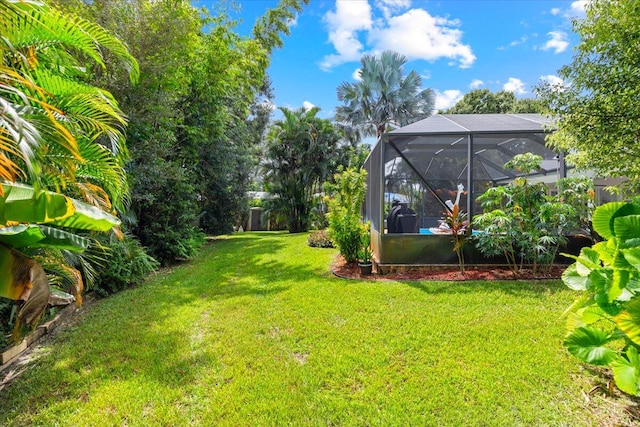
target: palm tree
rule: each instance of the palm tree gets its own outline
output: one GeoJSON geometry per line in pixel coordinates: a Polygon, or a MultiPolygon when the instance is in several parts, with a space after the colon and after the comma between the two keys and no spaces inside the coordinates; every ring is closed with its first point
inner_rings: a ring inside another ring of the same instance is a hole
{"type": "Polygon", "coordinates": [[[430,116],[434,109],[434,93],[432,89],[421,90],[422,79],[414,70],[405,76],[403,67],[407,60],[405,56],[393,51],[386,51],[379,55],[364,55],[361,60],[360,81],[355,83],[343,82],[337,89],[338,99],[345,104],[336,108],[336,119],[341,122],[362,128],[364,135],[380,137],[389,126],[400,127],[430,116]]]}
{"type": "Polygon", "coordinates": [[[319,193],[321,185],[332,173],[333,160],[342,134],[329,120],[317,118],[318,108],[290,110],[282,106],[283,119],[275,122],[267,138],[267,161],[265,165],[265,180],[269,187],[269,191],[277,196],[270,201],[270,211],[281,213],[285,217],[289,231],[293,233],[307,231],[315,194],[319,193]]]}
{"type": "Polygon", "coordinates": [[[127,154],[124,139],[125,118],[111,94],[87,83],[90,69],[85,62],[87,57],[99,66],[104,67],[102,52],[107,49],[124,63],[134,81],[139,74],[137,62],[118,39],[97,25],[78,17],[66,15],[54,8],[36,2],[0,0],[0,25],[2,62],[0,66],[0,101],[4,108],[0,112],[0,178],[10,181],[28,182],[38,187],[56,189],[63,188],[93,204],[104,201],[104,193],[97,188],[106,188],[110,199],[118,205],[126,198],[127,190],[123,164],[127,154]]]}
{"type": "MultiPolygon", "coordinates": [[[[87,83],[90,77],[87,61],[103,67],[102,50],[108,50],[125,64],[133,81],[138,77],[138,64],[121,42],[102,28],[81,18],[66,15],[39,2],[0,0],[0,154],[0,296],[25,302],[17,313],[16,339],[22,323],[35,324],[46,308],[49,298],[49,281],[41,265],[23,252],[35,247],[50,247],[81,252],[89,246],[89,239],[65,230],[70,228],[91,231],[109,231],[120,222],[111,213],[114,205],[121,207],[127,196],[127,182],[123,166],[127,152],[124,143],[125,118],[111,94],[87,83]],[[80,198],[88,203],[68,197],[80,198]]],[[[61,264],[61,270],[68,270],[67,276],[76,281],[75,289],[78,295],[82,288],[81,274],[61,264]]]]}

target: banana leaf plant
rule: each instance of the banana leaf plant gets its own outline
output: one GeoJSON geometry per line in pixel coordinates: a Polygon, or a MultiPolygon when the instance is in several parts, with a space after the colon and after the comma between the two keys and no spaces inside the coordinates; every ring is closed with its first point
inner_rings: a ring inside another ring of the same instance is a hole
{"type": "MultiPolygon", "coordinates": [[[[17,301],[24,301],[17,313],[13,339],[18,340],[22,325],[35,326],[44,313],[51,297],[49,282],[42,266],[21,252],[22,248],[52,247],[81,252],[88,248],[89,240],[67,230],[74,229],[93,231],[107,231],[121,224],[117,218],[95,207],[55,192],[39,190],[23,184],[13,183],[1,183],[5,191],[0,197],[0,296],[17,301]]],[[[81,302],[81,295],[76,295],[76,302],[81,302]]],[[[80,283],[76,288],[79,293],[82,288],[80,283]]]]}
{"type": "Polygon", "coordinates": [[[568,333],[563,343],[574,356],[586,363],[611,367],[616,386],[624,392],[636,396],[640,394],[640,198],[630,203],[618,202],[605,204],[595,210],[592,220],[593,229],[605,239],[589,248],[583,248],[579,256],[565,255],[577,261],[565,270],[562,277],[565,284],[570,288],[580,292],[581,296],[566,310],[568,333]]]}

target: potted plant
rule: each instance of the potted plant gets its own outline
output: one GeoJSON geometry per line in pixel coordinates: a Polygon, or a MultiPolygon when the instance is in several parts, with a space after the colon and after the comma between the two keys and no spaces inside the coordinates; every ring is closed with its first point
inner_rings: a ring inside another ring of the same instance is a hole
{"type": "Polygon", "coordinates": [[[372,252],[370,246],[370,236],[369,225],[367,222],[362,228],[361,238],[361,242],[360,247],[358,251],[358,265],[360,269],[360,275],[368,275],[372,273],[372,252]]]}

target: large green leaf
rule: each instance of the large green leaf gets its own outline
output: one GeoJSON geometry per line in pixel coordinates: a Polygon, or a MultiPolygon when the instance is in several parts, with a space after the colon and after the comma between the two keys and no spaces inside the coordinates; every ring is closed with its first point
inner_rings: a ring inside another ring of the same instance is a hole
{"type": "Polygon", "coordinates": [[[640,345],[640,297],[634,297],[626,304],[624,310],[616,316],[613,318],[621,331],[622,330],[629,339],[638,345],[640,345]]]}
{"type": "Polygon", "coordinates": [[[640,247],[633,247],[635,248],[624,249],[621,251],[626,260],[631,266],[637,270],[640,270],[640,247]]]}
{"type": "Polygon", "coordinates": [[[587,326],[575,329],[564,339],[564,345],[568,348],[569,352],[581,360],[588,363],[596,365],[607,365],[618,357],[617,353],[604,345],[614,339],[614,336],[602,330],[587,326]]]}
{"type": "Polygon", "coordinates": [[[619,209],[627,204],[623,202],[612,202],[600,206],[595,210],[592,219],[593,229],[601,236],[606,239],[609,239],[615,235],[613,224],[614,216],[619,209]]]}
{"type": "Polygon", "coordinates": [[[8,227],[4,227],[0,228],[0,243],[4,244],[4,245],[16,248],[27,247],[32,245],[46,238],[39,226],[31,224],[19,224],[19,225],[8,227]]]}
{"type": "Polygon", "coordinates": [[[2,183],[5,191],[4,196],[0,196],[0,225],[4,225],[9,222],[24,223],[46,223],[55,219],[68,217],[73,214],[74,208],[71,199],[63,195],[48,191],[39,191],[30,186],[16,183],[2,183]]]}
{"type": "Polygon", "coordinates": [[[626,287],[629,281],[630,274],[629,271],[617,269],[616,268],[613,272],[612,280],[609,282],[609,286],[607,291],[608,295],[608,301],[612,302],[618,298],[626,287]]]}
{"type": "Polygon", "coordinates": [[[66,231],[42,225],[28,224],[20,224],[16,226],[0,228],[0,243],[13,248],[34,247],[54,247],[79,252],[84,251],[89,245],[90,241],[88,239],[66,231]]]}
{"type": "Polygon", "coordinates": [[[592,249],[596,251],[599,255],[601,261],[606,265],[611,265],[614,263],[614,259],[617,253],[618,249],[618,245],[616,237],[611,239],[603,242],[599,242],[592,246],[592,249]]]}
{"type": "Polygon", "coordinates": [[[5,224],[9,221],[20,223],[30,223],[49,224],[62,227],[96,231],[107,231],[121,223],[118,218],[93,206],[51,191],[38,191],[31,187],[23,184],[9,183],[2,183],[5,190],[4,196],[0,196],[0,225],[5,224]]]}
{"type": "Polygon", "coordinates": [[[587,285],[588,277],[579,274],[577,270],[577,262],[569,266],[562,274],[562,279],[566,286],[574,290],[582,291],[587,289],[587,285]]]}
{"type": "Polygon", "coordinates": [[[628,215],[626,216],[616,217],[613,222],[615,235],[624,246],[630,247],[640,239],[640,215],[628,215]]]}
{"type": "Polygon", "coordinates": [[[593,297],[599,307],[603,309],[609,315],[614,316],[620,313],[621,309],[621,304],[618,300],[610,300],[609,295],[611,284],[614,279],[614,270],[610,268],[601,268],[591,272],[588,278],[587,289],[594,292],[593,297]]]}
{"type": "Polygon", "coordinates": [[[45,237],[41,240],[33,245],[36,247],[53,247],[61,249],[65,249],[77,252],[81,252],[88,248],[90,242],[89,239],[85,238],[69,232],[51,227],[45,226],[39,226],[45,237]]]}
{"type": "MultiPolygon", "coordinates": [[[[575,311],[567,316],[566,326],[569,331],[592,324],[604,319],[611,319],[601,308],[596,305],[590,305],[592,306],[583,307],[575,311]]],[[[590,299],[592,303],[594,302],[590,299]]]]}
{"type": "Polygon", "coordinates": [[[50,221],[49,224],[57,226],[86,230],[101,231],[107,231],[120,224],[120,220],[116,217],[95,207],[71,198],[75,211],[72,215],[65,218],[50,221]]]}
{"type": "Polygon", "coordinates": [[[636,347],[630,346],[626,352],[626,358],[622,357],[616,358],[611,364],[615,382],[618,388],[624,392],[638,397],[640,390],[640,361],[638,357],[638,353],[636,347]]]}

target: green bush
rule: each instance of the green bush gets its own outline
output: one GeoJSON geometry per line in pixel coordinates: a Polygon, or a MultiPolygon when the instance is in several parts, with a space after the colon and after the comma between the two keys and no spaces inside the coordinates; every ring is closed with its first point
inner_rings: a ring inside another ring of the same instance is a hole
{"type": "MultiPolygon", "coordinates": [[[[547,195],[547,185],[541,182],[531,183],[524,177],[516,177],[511,184],[491,188],[478,198],[485,210],[484,214],[476,216],[473,221],[474,227],[483,231],[473,237],[477,248],[486,256],[503,256],[514,273],[519,273],[525,264],[532,264],[535,273],[540,267],[545,268],[552,264],[561,246],[567,242],[566,234],[578,227],[578,216],[574,207],[547,195]]],[[[542,157],[529,153],[514,156],[512,161],[506,163],[505,167],[527,174],[539,169],[542,161],[542,157]]]]}
{"type": "Polygon", "coordinates": [[[158,268],[159,264],[154,258],[150,256],[140,244],[138,240],[126,234],[124,240],[114,242],[111,247],[108,253],[104,269],[99,272],[95,290],[98,294],[105,295],[119,291],[140,282],[150,273],[154,271],[158,268]]]}
{"type": "Polygon", "coordinates": [[[351,263],[358,261],[358,254],[362,245],[362,237],[365,226],[361,221],[361,209],[366,193],[366,171],[349,168],[342,173],[335,175],[335,184],[326,184],[326,190],[331,196],[326,199],[328,210],[327,217],[329,224],[329,236],[347,262],[351,263]]]}
{"type": "Polygon", "coordinates": [[[640,396],[640,198],[630,203],[616,202],[598,206],[593,215],[593,229],[605,239],[589,248],[583,248],[579,256],[569,256],[577,261],[565,270],[562,277],[568,287],[582,293],[573,305],[567,309],[567,326],[569,331],[563,343],[574,356],[586,363],[611,367],[615,383],[619,389],[631,395],[640,396]]]}
{"type": "Polygon", "coordinates": [[[332,248],[334,247],[332,242],[328,235],[327,230],[317,230],[310,233],[307,240],[310,247],[328,248],[332,248]]]}

